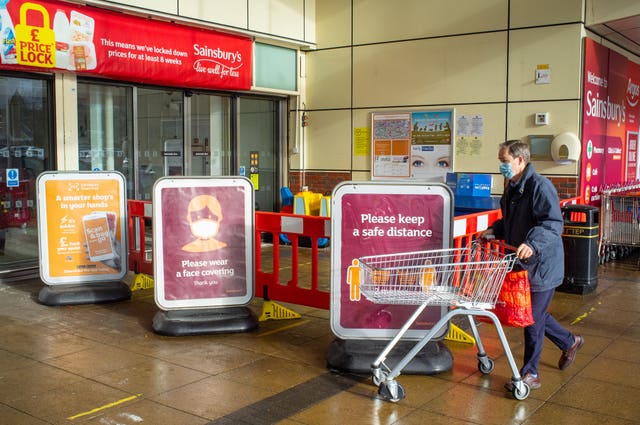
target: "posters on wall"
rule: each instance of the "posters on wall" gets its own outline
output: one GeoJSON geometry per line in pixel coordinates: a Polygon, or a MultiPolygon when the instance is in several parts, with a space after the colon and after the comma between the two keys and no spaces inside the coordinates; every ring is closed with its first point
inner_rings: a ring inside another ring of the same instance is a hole
{"type": "Polygon", "coordinates": [[[392,113],[372,113],[371,151],[372,155],[372,180],[381,179],[401,179],[440,182],[444,182],[447,172],[453,171],[453,154],[452,150],[454,129],[454,110],[404,112],[392,113]]]}
{"type": "Polygon", "coordinates": [[[57,69],[153,84],[198,88],[212,88],[250,90],[252,82],[252,39],[157,20],[153,20],[84,5],[59,2],[54,0],[38,1],[11,0],[6,5],[6,11],[2,18],[3,49],[0,53],[0,69],[43,70],[57,69]]]}
{"type": "Polygon", "coordinates": [[[585,59],[584,76],[582,144],[580,186],[580,193],[587,204],[600,205],[602,189],[608,185],[617,184],[638,176],[636,153],[640,110],[640,65],[633,63],[623,56],[597,43],[593,39],[585,38],[585,59]]]}
{"type": "Polygon", "coordinates": [[[483,146],[484,126],[484,115],[475,114],[473,115],[458,115],[456,121],[456,136],[455,140],[456,152],[457,155],[463,155],[471,157],[476,157],[481,155],[483,146]]]}

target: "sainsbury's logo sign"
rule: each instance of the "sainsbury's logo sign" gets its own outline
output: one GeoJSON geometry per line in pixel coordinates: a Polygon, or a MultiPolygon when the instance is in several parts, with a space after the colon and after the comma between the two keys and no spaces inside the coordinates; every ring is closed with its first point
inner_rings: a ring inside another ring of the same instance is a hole
{"type": "Polygon", "coordinates": [[[627,98],[627,103],[632,107],[637,107],[640,96],[640,84],[635,83],[629,78],[626,92],[627,98]]]}
{"type": "Polygon", "coordinates": [[[242,54],[239,50],[233,51],[224,50],[219,47],[211,48],[207,45],[193,44],[194,57],[197,58],[194,62],[193,69],[198,73],[204,73],[223,78],[227,77],[232,78],[237,78],[241,75],[238,70],[243,65],[242,60],[242,54]]]}

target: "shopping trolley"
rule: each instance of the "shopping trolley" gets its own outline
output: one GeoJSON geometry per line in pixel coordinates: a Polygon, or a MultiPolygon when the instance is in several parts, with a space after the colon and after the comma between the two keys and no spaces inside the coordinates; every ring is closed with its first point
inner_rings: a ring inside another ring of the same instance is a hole
{"type": "Polygon", "coordinates": [[[630,186],[602,191],[601,215],[601,234],[599,251],[603,261],[614,260],[625,255],[633,248],[640,246],[640,191],[637,186],[630,186]]]}
{"type": "Polygon", "coordinates": [[[527,399],[531,389],[521,378],[500,322],[496,315],[488,310],[494,308],[506,274],[511,271],[517,260],[516,254],[505,254],[505,248],[516,249],[496,241],[482,242],[476,240],[468,247],[369,256],[360,258],[361,281],[360,288],[362,294],[372,303],[418,305],[415,311],[372,364],[372,379],[374,384],[379,387],[378,392],[385,400],[395,402],[405,398],[404,388],[395,380],[405,367],[431,339],[441,331],[455,315],[467,315],[478,350],[478,368],[481,373],[488,374],[494,370],[494,360],[486,355],[473,316],[485,316],[494,323],[512,372],[513,396],[519,400],[527,399]],[[385,363],[385,359],[427,306],[442,305],[452,307],[400,361],[392,370],[385,363]]]}

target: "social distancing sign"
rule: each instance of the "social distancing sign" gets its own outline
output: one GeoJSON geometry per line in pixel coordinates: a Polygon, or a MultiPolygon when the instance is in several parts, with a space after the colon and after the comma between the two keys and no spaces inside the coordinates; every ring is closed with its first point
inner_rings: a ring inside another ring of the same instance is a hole
{"type": "MultiPolygon", "coordinates": [[[[366,299],[360,292],[363,276],[360,261],[362,257],[379,256],[407,252],[450,248],[452,236],[453,210],[453,195],[446,185],[435,183],[400,183],[346,182],[337,186],[332,195],[331,311],[331,326],[334,333],[342,339],[385,339],[393,337],[415,311],[417,306],[406,305],[376,304],[366,299]]],[[[407,338],[419,338],[442,317],[447,308],[434,306],[426,309],[407,333],[407,338]]],[[[370,277],[382,285],[389,279],[389,269],[377,271],[370,277]]],[[[432,278],[428,266],[416,285],[427,285],[432,278]]]]}
{"type": "Polygon", "coordinates": [[[48,285],[121,280],[127,272],[126,237],[126,195],[124,175],[116,172],[44,172],[37,178],[37,186],[39,211],[38,218],[38,229],[41,279],[48,285]]]}

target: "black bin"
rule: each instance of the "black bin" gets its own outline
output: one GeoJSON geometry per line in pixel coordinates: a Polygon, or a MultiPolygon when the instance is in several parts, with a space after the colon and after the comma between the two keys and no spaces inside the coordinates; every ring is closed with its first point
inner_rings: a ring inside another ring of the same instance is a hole
{"type": "Polygon", "coordinates": [[[565,273],[563,283],[557,290],[563,292],[578,294],[587,294],[593,292],[597,286],[597,269],[599,264],[598,251],[599,226],[598,215],[599,211],[596,207],[585,205],[577,205],[572,204],[562,207],[564,226],[562,237],[563,241],[565,261],[565,273]]]}

